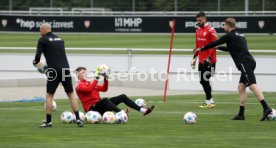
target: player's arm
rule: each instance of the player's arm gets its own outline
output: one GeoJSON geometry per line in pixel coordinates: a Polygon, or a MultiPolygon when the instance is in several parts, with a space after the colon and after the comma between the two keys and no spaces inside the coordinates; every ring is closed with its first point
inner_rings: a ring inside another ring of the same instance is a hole
{"type": "Polygon", "coordinates": [[[216,49],[227,52],[228,52],[230,51],[226,48],[228,47],[222,46],[218,46],[220,47],[216,47],[216,49]]]}
{"type": "Polygon", "coordinates": [[[195,51],[193,58],[191,62],[191,66],[193,70],[194,69],[196,64],[197,59],[199,52],[200,51],[196,52],[195,51]]]}
{"type": "Polygon", "coordinates": [[[198,48],[195,50],[194,51],[194,52],[207,50],[211,48],[213,48],[219,45],[223,44],[227,41],[228,37],[229,36],[225,35],[223,36],[217,40],[208,44],[207,45],[200,48],[198,48]]]}
{"type": "MultiPolygon", "coordinates": [[[[210,32],[210,40],[213,42],[217,40],[217,33],[213,28],[210,32]]],[[[228,52],[230,51],[226,48],[228,47],[222,46],[218,46],[220,47],[215,47],[215,49],[227,52],[228,52]]]]}
{"type": "Polygon", "coordinates": [[[98,80],[96,79],[91,82],[89,83],[79,83],[77,87],[76,86],[76,91],[84,93],[90,92],[94,89],[95,89],[98,83],[98,80]]]}
{"type": "MultiPolygon", "coordinates": [[[[191,68],[194,69],[195,69],[195,67],[197,59],[198,56],[200,51],[196,51],[198,52],[194,52],[193,58],[191,62],[191,68]]],[[[200,46],[198,46],[197,37],[197,33],[196,36],[196,48],[194,50],[200,46]]]]}
{"type": "MultiPolygon", "coordinates": [[[[198,56],[199,54],[199,50],[198,52],[194,52],[193,60],[194,58],[195,60],[198,56]]],[[[198,42],[197,39],[197,32],[196,34],[196,45],[195,49],[198,48],[199,48],[198,42]]]]}
{"type": "Polygon", "coordinates": [[[97,89],[98,87],[98,91],[106,92],[108,89],[108,81],[105,77],[103,85],[98,85],[97,89]]]}
{"type": "Polygon", "coordinates": [[[42,54],[45,43],[44,44],[43,38],[40,38],[38,42],[37,47],[35,58],[33,61],[33,65],[37,65],[40,61],[41,55],[42,54]]]}

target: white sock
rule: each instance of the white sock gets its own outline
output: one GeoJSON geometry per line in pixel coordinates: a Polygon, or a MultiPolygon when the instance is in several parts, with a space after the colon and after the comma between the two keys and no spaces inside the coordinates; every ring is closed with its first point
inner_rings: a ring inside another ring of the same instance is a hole
{"type": "Polygon", "coordinates": [[[211,105],[212,104],[214,104],[214,101],[212,97],[210,100],[211,105]]]}
{"type": "Polygon", "coordinates": [[[214,104],[214,101],[212,97],[210,100],[205,100],[205,103],[208,104],[214,104]]]}
{"type": "Polygon", "coordinates": [[[206,105],[207,104],[211,104],[211,101],[209,100],[205,100],[206,105]]]}
{"type": "Polygon", "coordinates": [[[205,103],[208,104],[214,104],[214,101],[212,97],[210,100],[205,100],[205,103]]]}
{"type": "Polygon", "coordinates": [[[145,113],[147,109],[141,107],[140,111],[141,113],[145,113]]]}

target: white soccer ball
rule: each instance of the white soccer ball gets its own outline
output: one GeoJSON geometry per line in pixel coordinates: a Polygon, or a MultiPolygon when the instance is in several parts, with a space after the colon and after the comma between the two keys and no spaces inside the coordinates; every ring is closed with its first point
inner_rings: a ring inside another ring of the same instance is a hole
{"type": "Polygon", "coordinates": [[[86,113],[85,118],[86,123],[93,124],[97,124],[101,122],[101,118],[102,118],[100,113],[95,111],[90,111],[86,113]]]}
{"type": "Polygon", "coordinates": [[[123,110],[115,114],[115,121],[118,125],[119,124],[127,123],[128,119],[128,117],[126,113],[125,114],[125,110],[124,112],[123,110]]]}
{"type": "MultiPolygon", "coordinates": [[[[85,114],[83,112],[79,111],[79,116],[81,121],[84,121],[85,119],[85,114]]],[[[75,121],[76,123],[76,118],[75,113],[72,112],[74,120],[73,118],[74,123],[75,121]]]]}
{"type": "Polygon", "coordinates": [[[272,111],[267,117],[268,120],[276,120],[276,110],[274,109],[272,109],[272,111]]]}
{"type": "Polygon", "coordinates": [[[109,75],[111,71],[109,66],[105,64],[101,64],[99,67],[99,74],[103,75],[107,75],[108,76],[109,75]]]}
{"type": "Polygon", "coordinates": [[[135,100],[135,103],[139,106],[143,108],[146,108],[146,101],[144,99],[140,98],[139,98],[135,100]]]}
{"type": "Polygon", "coordinates": [[[62,122],[63,123],[68,124],[73,122],[74,117],[72,113],[73,112],[68,111],[65,111],[61,114],[60,118],[62,122]]]}
{"type": "Polygon", "coordinates": [[[187,112],[184,116],[183,118],[184,122],[184,123],[188,124],[192,124],[196,123],[197,119],[197,115],[195,113],[191,112],[187,112]]]}
{"type": "MultiPolygon", "coordinates": [[[[53,111],[55,111],[57,107],[56,101],[55,103],[54,99],[53,101],[52,105],[53,103],[52,110],[53,111]]],[[[44,105],[44,106],[46,110],[46,101],[44,105]]]]}
{"type": "Polygon", "coordinates": [[[48,68],[48,67],[47,63],[43,60],[41,60],[35,67],[37,68],[38,72],[42,73],[43,75],[45,73],[48,68]]]}
{"type": "Polygon", "coordinates": [[[103,122],[107,124],[111,124],[115,122],[115,116],[113,112],[109,111],[108,111],[104,113],[102,119],[103,117],[103,122]]]}

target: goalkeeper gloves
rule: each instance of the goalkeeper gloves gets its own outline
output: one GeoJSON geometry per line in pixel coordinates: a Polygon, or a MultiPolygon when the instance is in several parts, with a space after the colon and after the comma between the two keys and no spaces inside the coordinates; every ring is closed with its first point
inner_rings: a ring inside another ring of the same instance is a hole
{"type": "Polygon", "coordinates": [[[99,67],[96,67],[95,74],[95,79],[99,79],[99,71],[100,73],[99,67]]]}
{"type": "Polygon", "coordinates": [[[36,67],[41,67],[42,66],[42,62],[39,62],[36,64],[34,59],[33,64],[33,66],[36,67]]]}

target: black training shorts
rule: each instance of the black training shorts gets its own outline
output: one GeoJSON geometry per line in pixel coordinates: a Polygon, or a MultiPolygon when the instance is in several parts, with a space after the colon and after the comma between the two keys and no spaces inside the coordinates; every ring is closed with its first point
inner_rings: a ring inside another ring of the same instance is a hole
{"type": "Polygon", "coordinates": [[[210,78],[214,76],[215,73],[216,63],[211,64],[210,62],[210,65],[206,65],[206,64],[199,63],[198,68],[200,79],[200,81],[209,81],[210,78]]]}
{"type": "Polygon", "coordinates": [[[55,70],[55,69],[50,68],[46,71],[47,81],[47,93],[54,94],[57,88],[60,83],[61,82],[63,86],[66,93],[72,93],[73,91],[72,79],[70,74],[70,70],[64,70],[63,72],[59,70],[55,70]]]}
{"type": "Polygon", "coordinates": [[[241,72],[241,75],[239,83],[242,83],[246,85],[247,86],[249,86],[253,84],[256,84],[256,78],[254,72],[254,71],[256,67],[256,62],[254,60],[251,60],[242,62],[241,63],[239,68],[241,72]]]}

